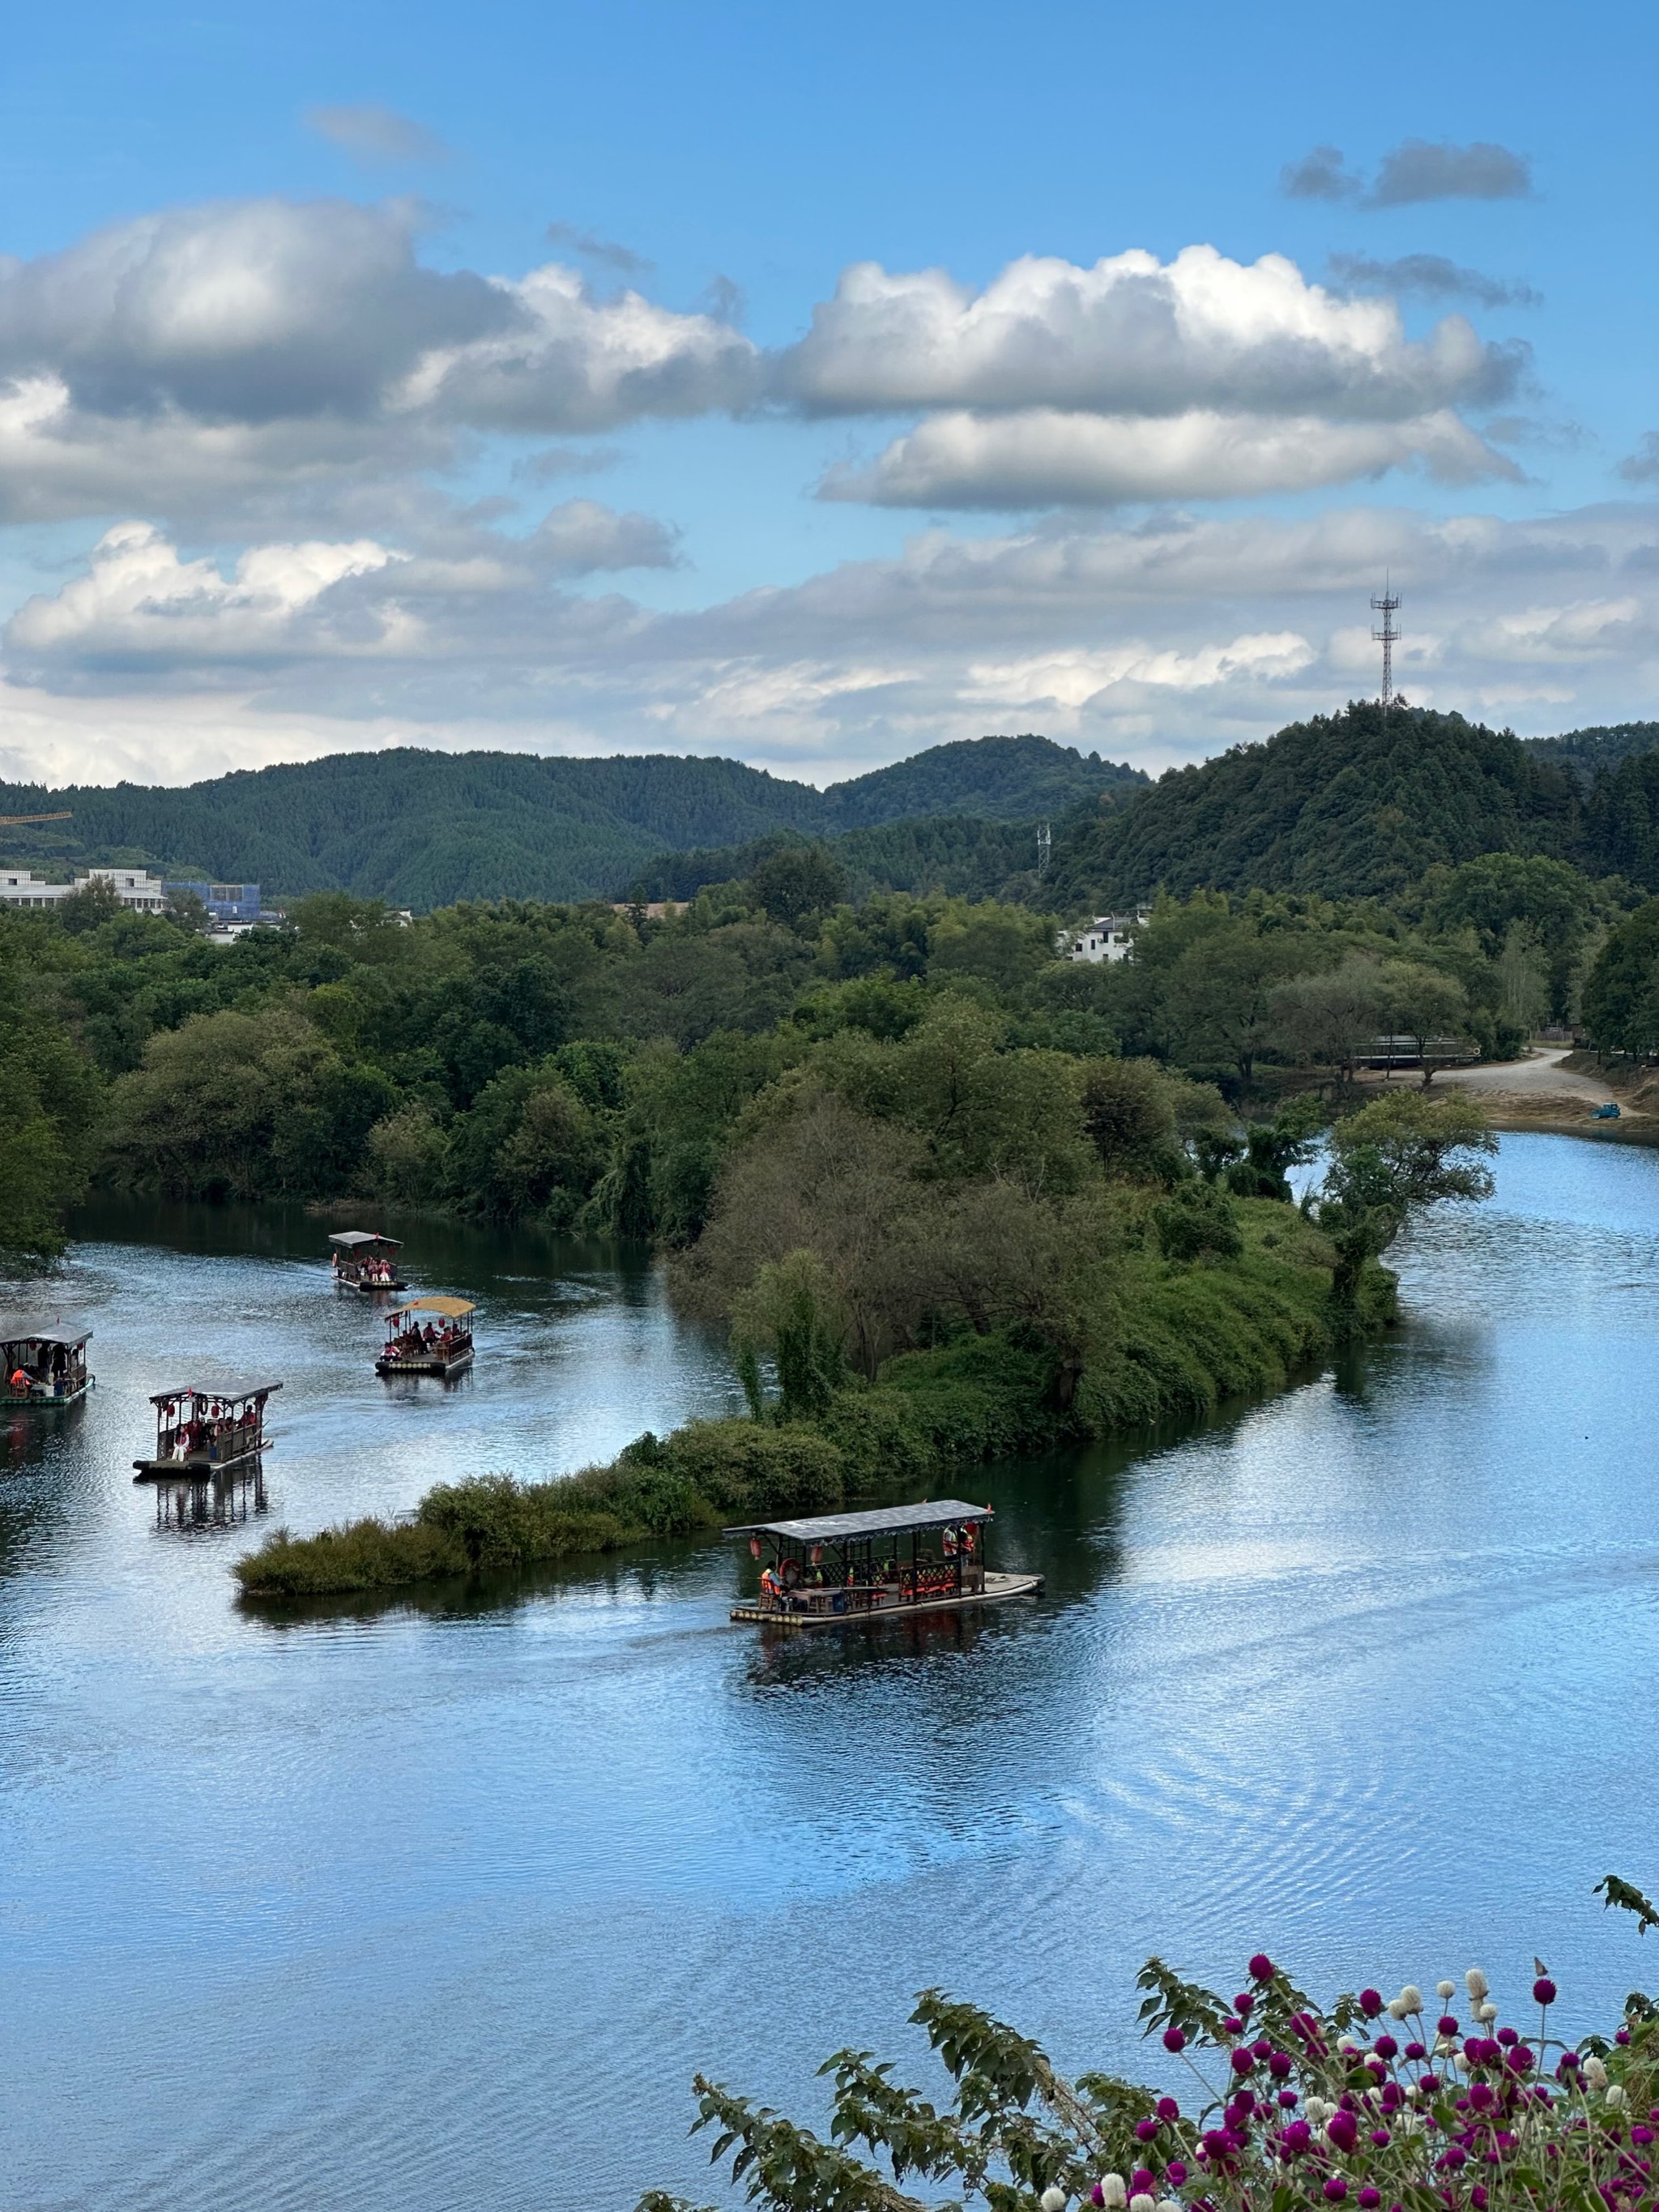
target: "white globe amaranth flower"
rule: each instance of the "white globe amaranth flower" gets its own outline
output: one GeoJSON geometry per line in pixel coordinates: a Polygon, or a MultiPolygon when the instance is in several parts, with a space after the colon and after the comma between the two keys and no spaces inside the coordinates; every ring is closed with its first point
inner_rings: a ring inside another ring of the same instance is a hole
{"type": "Polygon", "coordinates": [[[1149,2193],[1139,2192],[1129,2198],[1128,2212],[1156,2212],[1155,2200],[1149,2193]]]}
{"type": "Polygon", "coordinates": [[[1486,1972],[1478,1967],[1471,1967],[1466,1972],[1465,1983],[1470,1998],[1478,2003],[1485,2000],[1490,1993],[1490,1985],[1486,1972]]]}
{"type": "Polygon", "coordinates": [[[1042,2192],[1039,2201],[1042,2212],[1063,2212],[1067,2201],[1066,2192],[1057,2185],[1052,2185],[1042,2192]]]}
{"type": "Polygon", "coordinates": [[[1600,2090],[1607,2087],[1608,2076],[1605,2063],[1597,2057],[1591,2055],[1583,2060],[1582,2069],[1583,2078],[1591,2087],[1600,2090]]]}
{"type": "Polygon", "coordinates": [[[1115,2212],[1127,2204],[1127,2186],[1123,2177],[1115,2172],[1109,2172],[1100,2177],[1099,2185],[1103,2205],[1115,2212]]]}
{"type": "Polygon", "coordinates": [[[1627,2103],[1627,2094],[1622,2084],[1610,2083],[1605,2091],[1605,2102],[1607,2107],[1613,2109],[1622,2108],[1627,2103]]]}
{"type": "Polygon", "coordinates": [[[1405,2017],[1420,2013],[1423,2008],[1423,1997],[1420,1990],[1414,1984],[1406,1984],[1393,2003],[1400,2008],[1397,2017],[1405,2017]]]}
{"type": "Polygon", "coordinates": [[[1477,2007],[1476,2016],[1480,2023],[1489,2026],[1498,2018],[1498,2009],[1496,2005],[1490,2002],[1484,2002],[1477,2007]]]}
{"type": "Polygon", "coordinates": [[[1455,1994],[1455,1984],[1450,1979],[1443,1979],[1437,1984],[1437,1994],[1442,2000],[1450,2000],[1455,1994]]]}
{"type": "Polygon", "coordinates": [[[1176,2200],[1165,2199],[1158,2201],[1154,2212],[1184,2212],[1184,2209],[1176,2200]]]}

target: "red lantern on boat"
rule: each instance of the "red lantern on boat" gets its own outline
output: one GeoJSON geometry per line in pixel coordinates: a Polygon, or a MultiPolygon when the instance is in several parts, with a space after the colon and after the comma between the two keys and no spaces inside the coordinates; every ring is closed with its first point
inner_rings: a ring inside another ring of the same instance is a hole
{"type": "Polygon", "coordinates": [[[762,1557],[762,1546],[758,1536],[750,1536],[750,1547],[751,1557],[757,1560],[762,1557]]]}

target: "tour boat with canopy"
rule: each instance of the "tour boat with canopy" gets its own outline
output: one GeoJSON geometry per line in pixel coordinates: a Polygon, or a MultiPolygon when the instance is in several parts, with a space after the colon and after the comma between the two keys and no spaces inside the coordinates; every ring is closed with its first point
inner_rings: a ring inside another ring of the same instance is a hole
{"type": "Polygon", "coordinates": [[[19,1316],[0,1317],[0,1407],[73,1403],[84,1396],[91,1384],[85,1350],[93,1331],[82,1324],[19,1316]]]}
{"type": "Polygon", "coordinates": [[[137,1480],[204,1480],[257,1460],[270,1443],[264,1424],[268,1397],[283,1386],[278,1382],[236,1381],[181,1385],[151,1397],[156,1410],[157,1436],[154,1456],[134,1461],[137,1480]]]}
{"type": "Polygon", "coordinates": [[[993,1572],[985,1561],[992,1508],[953,1499],[728,1528],[726,1535],[748,1538],[751,1556],[763,1563],[758,1597],[733,1607],[732,1620],[797,1628],[821,1627],[854,1619],[888,1618],[947,1611],[1042,1592],[1040,1575],[993,1572]]]}
{"type": "Polygon", "coordinates": [[[383,1376],[403,1375],[433,1375],[447,1377],[468,1366],[473,1359],[471,1317],[476,1309],[471,1303],[456,1297],[434,1296],[417,1298],[392,1310],[388,1339],[374,1368],[383,1376]]]}
{"type": "Polygon", "coordinates": [[[329,1241],[333,1248],[332,1263],[336,1285],[368,1292],[403,1290],[408,1286],[398,1270],[400,1242],[377,1231],[354,1230],[331,1233],[329,1241]]]}

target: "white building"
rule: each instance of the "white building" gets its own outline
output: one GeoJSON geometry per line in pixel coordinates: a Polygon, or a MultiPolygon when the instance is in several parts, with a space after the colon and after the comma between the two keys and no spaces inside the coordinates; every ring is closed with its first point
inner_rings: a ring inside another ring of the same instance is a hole
{"type": "Polygon", "coordinates": [[[1097,917],[1073,932],[1062,933],[1060,949],[1063,957],[1073,962],[1096,963],[1103,962],[1117,963],[1128,957],[1133,948],[1132,931],[1149,918],[1145,913],[1126,915],[1111,915],[1097,917]]]}
{"type": "Polygon", "coordinates": [[[84,890],[95,881],[112,886],[122,907],[143,913],[161,914],[166,910],[166,884],[142,871],[109,867],[98,867],[76,877],[73,884],[55,884],[39,879],[31,872],[0,867],[0,904],[49,908],[76,890],[84,890]]]}

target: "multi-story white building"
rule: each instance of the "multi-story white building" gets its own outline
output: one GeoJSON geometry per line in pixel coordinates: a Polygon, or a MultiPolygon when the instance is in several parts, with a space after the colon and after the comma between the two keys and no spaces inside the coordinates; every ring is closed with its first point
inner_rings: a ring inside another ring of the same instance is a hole
{"type": "Polygon", "coordinates": [[[1059,950],[1070,961],[1096,963],[1102,962],[1117,963],[1128,957],[1133,948],[1132,930],[1149,917],[1144,913],[1099,916],[1073,931],[1062,933],[1059,950]]]}
{"type": "Polygon", "coordinates": [[[0,904],[49,908],[76,890],[84,890],[95,881],[112,886],[121,906],[139,912],[161,914],[166,910],[166,883],[139,870],[99,866],[76,877],[72,884],[54,884],[38,878],[27,871],[0,867],[0,904]]]}

